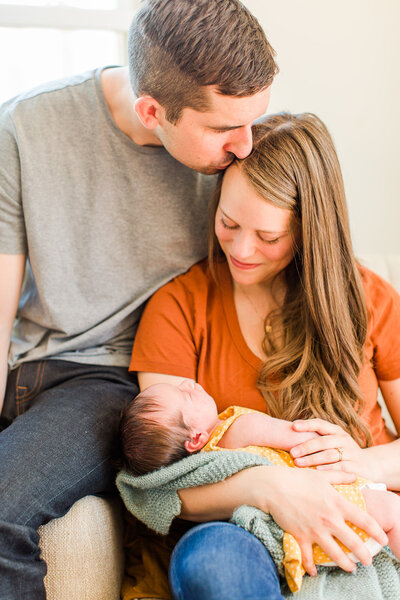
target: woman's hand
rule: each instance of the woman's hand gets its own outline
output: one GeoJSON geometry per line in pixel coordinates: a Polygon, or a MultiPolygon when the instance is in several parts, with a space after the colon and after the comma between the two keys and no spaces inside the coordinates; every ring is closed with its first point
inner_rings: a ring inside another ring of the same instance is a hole
{"type": "Polygon", "coordinates": [[[317,574],[312,554],[312,543],[318,543],[332,560],[345,571],[353,571],[357,566],[340,547],[336,540],[340,540],[366,567],[372,563],[372,557],[362,540],[346,522],[350,522],[364,530],[382,545],[387,545],[387,536],[375,520],[363,510],[346,499],[335,490],[331,484],[351,483],[355,479],[354,475],[338,471],[320,472],[312,469],[304,470],[282,467],[258,467],[246,470],[249,478],[248,484],[257,495],[254,505],[271,514],[280,527],[294,536],[301,548],[303,564],[307,572],[312,576],[317,574]]]}
{"type": "Polygon", "coordinates": [[[339,470],[359,475],[371,479],[379,479],[376,467],[371,455],[359,446],[352,437],[339,426],[332,424],[325,420],[316,418],[308,420],[299,420],[292,423],[294,430],[300,432],[316,432],[320,436],[293,447],[290,452],[297,467],[308,467],[315,466],[320,470],[339,470]]]}
{"type": "Polygon", "coordinates": [[[346,522],[347,521],[361,528],[382,545],[386,545],[387,537],[375,520],[363,510],[340,495],[331,485],[351,483],[356,479],[355,475],[341,471],[318,471],[314,469],[299,469],[286,467],[258,466],[245,469],[218,483],[180,490],[179,494],[182,502],[181,518],[193,521],[203,522],[213,520],[229,519],[235,509],[244,504],[250,505],[272,515],[281,528],[294,536],[301,548],[304,566],[309,575],[317,575],[312,555],[312,543],[318,543],[338,566],[347,571],[355,570],[355,564],[339,546],[337,540],[345,544],[359,559],[365,565],[371,564],[371,555],[361,539],[346,522]]]}

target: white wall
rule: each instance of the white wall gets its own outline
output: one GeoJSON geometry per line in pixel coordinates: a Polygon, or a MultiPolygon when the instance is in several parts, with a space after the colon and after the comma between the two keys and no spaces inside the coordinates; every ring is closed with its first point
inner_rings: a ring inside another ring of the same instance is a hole
{"type": "Polygon", "coordinates": [[[400,195],[399,191],[400,151],[400,0],[242,0],[259,20],[276,52],[280,73],[274,83],[269,113],[284,110],[295,112],[313,111],[325,121],[335,141],[342,167],[347,194],[355,253],[400,253],[400,195]]]}

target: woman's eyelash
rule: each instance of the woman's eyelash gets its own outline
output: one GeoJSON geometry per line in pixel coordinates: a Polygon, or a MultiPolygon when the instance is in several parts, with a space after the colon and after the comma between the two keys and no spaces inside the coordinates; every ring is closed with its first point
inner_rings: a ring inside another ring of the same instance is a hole
{"type": "Polygon", "coordinates": [[[235,225],[231,226],[226,223],[222,218],[221,221],[221,222],[224,228],[232,230],[237,228],[239,226],[235,225]]]}
{"type": "MultiPolygon", "coordinates": [[[[259,239],[263,242],[270,245],[276,244],[280,239],[279,237],[272,240],[268,240],[264,239],[261,235],[258,235],[259,239]]],[[[220,221],[223,227],[229,230],[234,230],[238,228],[238,225],[228,225],[221,217],[220,221]]]]}
{"type": "Polygon", "coordinates": [[[277,243],[280,239],[281,238],[276,238],[272,240],[267,240],[263,238],[260,236],[259,236],[261,241],[266,242],[264,243],[270,244],[272,245],[277,243]]]}

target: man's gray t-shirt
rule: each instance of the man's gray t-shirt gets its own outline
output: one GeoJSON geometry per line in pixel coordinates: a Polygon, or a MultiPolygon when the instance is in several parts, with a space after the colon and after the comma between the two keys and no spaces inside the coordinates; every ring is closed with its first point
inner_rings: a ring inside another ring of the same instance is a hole
{"type": "Polygon", "coordinates": [[[0,110],[0,253],[11,254],[27,253],[28,258],[25,281],[10,349],[10,363],[12,367],[24,361],[51,358],[106,365],[127,366],[138,321],[143,304],[156,289],[206,255],[207,245],[207,203],[215,184],[215,178],[199,174],[179,163],[161,147],[138,146],[117,127],[110,114],[102,90],[99,69],[76,77],[54,82],[7,102],[0,110]]]}

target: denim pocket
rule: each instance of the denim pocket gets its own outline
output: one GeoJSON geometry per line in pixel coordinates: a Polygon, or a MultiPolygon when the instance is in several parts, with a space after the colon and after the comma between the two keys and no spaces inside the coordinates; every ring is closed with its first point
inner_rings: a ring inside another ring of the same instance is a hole
{"type": "Polygon", "coordinates": [[[22,363],[17,369],[15,394],[17,409],[17,415],[23,414],[29,406],[29,402],[38,394],[42,386],[46,363],[45,361],[38,361],[36,362],[22,363]]]}

